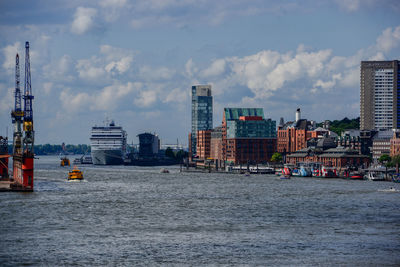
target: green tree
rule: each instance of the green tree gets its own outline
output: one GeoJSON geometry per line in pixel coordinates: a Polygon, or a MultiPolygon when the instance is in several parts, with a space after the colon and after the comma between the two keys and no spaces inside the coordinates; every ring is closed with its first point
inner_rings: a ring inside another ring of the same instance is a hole
{"type": "Polygon", "coordinates": [[[380,163],[385,165],[385,177],[387,180],[387,168],[388,168],[391,161],[391,157],[389,155],[385,154],[383,155],[381,155],[378,160],[380,163]]]}
{"type": "Polygon", "coordinates": [[[165,152],[166,157],[173,158],[175,158],[175,155],[173,151],[170,147],[168,147],[165,152]]]}
{"type": "Polygon", "coordinates": [[[378,160],[381,164],[387,165],[387,162],[388,164],[391,160],[391,157],[389,155],[385,154],[383,155],[381,155],[378,160]]]}
{"type": "Polygon", "coordinates": [[[188,152],[187,152],[183,150],[179,150],[175,155],[175,157],[178,161],[182,161],[184,159],[182,158],[188,157],[188,152]]]}
{"type": "Polygon", "coordinates": [[[276,163],[282,162],[283,158],[281,154],[278,152],[276,152],[272,155],[271,160],[273,162],[278,162],[276,163]]]}
{"type": "Polygon", "coordinates": [[[398,155],[393,156],[392,161],[392,163],[395,167],[396,165],[396,173],[399,173],[400,157],[400,154],[398,155]]]}

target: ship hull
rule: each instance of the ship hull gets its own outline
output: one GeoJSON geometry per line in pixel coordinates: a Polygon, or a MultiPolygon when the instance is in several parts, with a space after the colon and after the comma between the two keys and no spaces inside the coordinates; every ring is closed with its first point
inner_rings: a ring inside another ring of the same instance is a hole
{"type": "Polygon", "coordinates": [[[124,163],[123,158],[122,151],[120,150],[96,150],[91,152],[92,161],[94,165],[120,165],[124,163]]]}

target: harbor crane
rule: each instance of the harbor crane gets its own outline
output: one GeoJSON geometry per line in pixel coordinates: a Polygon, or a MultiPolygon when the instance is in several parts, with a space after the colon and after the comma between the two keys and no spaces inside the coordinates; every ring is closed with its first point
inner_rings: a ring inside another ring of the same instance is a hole
{"type": "Polygon", "coordinates": [[[20,84],[19,54],[16,55],[16,71],[15,75],[16,85],[14,97],[15,97],[15,102],[14,109],[11,114],[13,124],[15,124],[13,138],[13,182],[12,186],[14,190],[27,191],[33,191],[34,151],[34,142],[33,115],[32,102],[34,98],[32,94],[30,66],[29,47],[29,42],[25,42],[25,78],[24,93],[23,97],[24,101],[24,110],[22,111],[20,84]]]}

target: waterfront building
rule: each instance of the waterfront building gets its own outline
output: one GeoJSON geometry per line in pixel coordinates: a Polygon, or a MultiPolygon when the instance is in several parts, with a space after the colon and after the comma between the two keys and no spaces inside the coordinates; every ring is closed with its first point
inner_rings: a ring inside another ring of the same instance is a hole
{"type": "Polygon", "coordinates": [[[198,159],[203,160],[210,158],[211,142],[211,134],[212,130],[201,130],[197,132],[197,155],[198,159]]]}
{"type": "Polygon", "coordinates": [[[384,131],[379,131],[373,136],[372,141],[372,157],[374,162],[377,162],[381,155],[390,155],[390,149],[391,141],[390,141],[393,136],[393,131],[391,130],[382,130],[384,131]]]}
{"type": "Polygon", "coordinates": [[[300,162],[315,163],[321,163],[325,166],[330,167],[341,168],[356,167],[367,167],[370,163],[370,159],[368,156],[359,154],[359,151],[350,148],[340,147],[336,147],[334,138],[323,138],[312,144],[306,148],[301,149],[287,156],[287,163],[293,164],[295,165],[300,162]]]}
{"type": "Polygon", "coordinates": [[[148,132],[137,135],[139,139],[139,157],[142,158],[151,158],[157,156],[159,152],[160,148],[160,140],[157,135],[149,133],[146,133],[148,132]]]}
{"type": "Polygon", "coordinates": [[[277,136],[277,151],[285,156],[286,154],[294,152],[307,147],[307,141],[313,138],[321,138],[327,136],[335,137],[337,135],[329,130],[329,123],[324,123],[325,128],[320,127],[316,128],[316,123],[313,121],[309,121],[306,119],[301,119],[300,109],[296,109],[295,121],[290,121],[286,123],[283,123],[283,119],[278,127],[277,136]]]}
{"type": "Polygon", "coordinates": [[[212,132],[211,131],[210,157],[215,161],[219,160],[217,161],[221,162],[222,157],[223,159],[222,152],[222,126],[217,126],[219,127],[214,128],[212,132]]]}
{"type": "Polygon", "coordinates": [[[197,135],[198,131],[211,130],[213,127],[213,100],[211,92],[211,85],[196,85],[192,87],[192,95],[191,118],[192,116],[191,132],[189,136],[189,153],[190,157],[197,155],[197,135]]]}
{"type": "Polygon", "coordinates": [[[390,156],[392,157],[400,154],[400,130],[397,130],[397,129],[393,131],[393,135],[391,139],[390,140],[390,156]]]}
{"type": "Polygon", "coordinates": [[[360,130],[371,130],[375,129],[380,130],[386,129],[399,128],[400,124],[400,97],[399,93],[400,87],[400,63],[397,59],[392,61],[362,61],[361,64],[360,99],[360,130]]]}
{"type": "Polygon", "coordinates": [[[371,134],[372,132],[372,136],[377,131],[362,131],[358,129],[350,129],[346,130],[339,136],[335,139],[336,145],[339,146],[359,151],[359,154],[370,155],[370,147],[372,147],[372,141],[371,134]]]}
{"type": "Polygon", "coordinates": [[[272,155],[276,150],[276,122],[270,119],[264,119],[264,113],[262,108],[225,108],[223,113],[222,132],[222,160],[230,164],[244,164],[249,163],[253,164],[264,163],[269,162],[272,155]]]}

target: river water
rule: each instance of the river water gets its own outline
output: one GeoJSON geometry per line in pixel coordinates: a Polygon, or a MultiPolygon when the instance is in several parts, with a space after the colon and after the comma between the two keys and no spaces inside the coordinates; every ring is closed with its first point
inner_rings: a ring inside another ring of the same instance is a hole
{"type": "Polygon", "coordinates": [[[71,265],[84,266],[103,265],[207,265],[211,264],[281,266],[331,266],[336,265],[359,266],[400,266],[400,193],[379,191],[393,187],[400,189],[400,184],[388,182],[353,181],[340,179],[296,178],[282,181],[273,175],[252,175],[247,177],[237,174],[180,173],[178,167],[168,167],[170,174],[160,174],[160,167],[108,166],[80,166],[86,180],[79,182],[66,180],[68,168],[60,167],[58,157],[45,156],[38,159],[35,164],[35,193],[0,193],[0,265],[46,265],[50,266],[71,265]]]}

